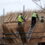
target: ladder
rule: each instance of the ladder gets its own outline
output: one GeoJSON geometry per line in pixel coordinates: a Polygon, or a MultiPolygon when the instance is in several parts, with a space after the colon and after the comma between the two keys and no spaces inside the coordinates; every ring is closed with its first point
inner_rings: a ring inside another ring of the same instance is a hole
{"type": "Polygon", "coordinates": [[[27,37],[28,37],[27,41],[29,42],[32,36],[32,34],[36,26],[36,23],[33,28],[29,28],[28,34],[27,37]]]}

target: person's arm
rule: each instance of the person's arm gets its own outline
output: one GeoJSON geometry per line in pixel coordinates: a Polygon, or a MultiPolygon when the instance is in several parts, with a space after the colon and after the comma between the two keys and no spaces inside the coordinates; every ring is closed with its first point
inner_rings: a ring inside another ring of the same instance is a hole
{"type": "Polygon", "coordinates": [[[38,19],[39,21],[39,17],[37,13],[36,16],[38,19]]]}
{"type": "Polygon", "coordinates": [[[25,21],[26,21],[25,18],[26,17],[21,16],[21,18],[25,21]]]}

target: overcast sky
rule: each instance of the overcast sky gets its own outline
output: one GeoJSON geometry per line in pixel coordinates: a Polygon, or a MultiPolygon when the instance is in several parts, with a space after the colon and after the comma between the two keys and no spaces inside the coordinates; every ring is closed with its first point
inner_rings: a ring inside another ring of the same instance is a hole
{"type": "MultiPolygon", "coordinates": [[[[25,10],[30,10],[41,9],[33,2],[31,1],[33,0],[0,0],[0,15],[4,14],[3,13],[3,7],[5,9],[5,13],[9,12],[13,11],[11,12],[18,11],[22,11],[23,9],[23,5],[25,5],[25,10]]],[[[42,4],[45,4],[45,0],[41,0],[42,3],[41,4],[43,8],[45,6],[42,4]]],[[[40,6],[40,2],[36,2],[39,3],[40,6]]]]}

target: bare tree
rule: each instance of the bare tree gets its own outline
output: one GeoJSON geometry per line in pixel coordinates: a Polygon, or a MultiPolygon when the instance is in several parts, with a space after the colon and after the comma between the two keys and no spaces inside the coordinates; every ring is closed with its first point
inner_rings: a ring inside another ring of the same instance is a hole
{"type": "Polygon", "coordinates": [[[45,12],[45,6],[44,4],[44,9],[41,4],[41,0],[31,0],[38,6],[39,6],[42,11],[45,12]],[[40,5],[37,3],[40,2],[40,5]]]}

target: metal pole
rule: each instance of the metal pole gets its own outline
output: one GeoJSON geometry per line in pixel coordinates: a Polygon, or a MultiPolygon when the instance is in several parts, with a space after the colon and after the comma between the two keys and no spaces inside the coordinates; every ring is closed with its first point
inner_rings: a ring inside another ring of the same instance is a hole
{"type": "MultiPolygon", "coordinates": [[[[3,18],[2,25],[4,25],[4,21],[5,9],[3,7],[3,18]]],[[[4,32],[3,34],[3,40],[4,38],[4,32]]]]}
{"type": "Polygon", "coordinates": [[[25,5],[23,5],[23,17],[25,14],[25,5]]]}
{"type": "Polygon", "coordinates": [[[4,20],[5,10],[3,7],[3,23],[4,25],[4,20]]]}

